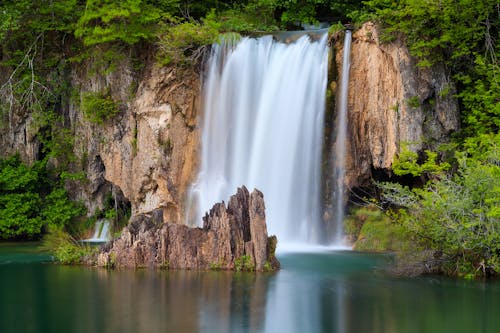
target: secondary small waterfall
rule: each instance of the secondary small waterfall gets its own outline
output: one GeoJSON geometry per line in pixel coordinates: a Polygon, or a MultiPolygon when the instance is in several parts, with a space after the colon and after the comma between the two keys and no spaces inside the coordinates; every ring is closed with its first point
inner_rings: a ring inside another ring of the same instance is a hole
{"type": "Polygon", "coordinates": [[[109,220],[101,219],[95,222],[95,228],[94,232],[93,237],[88,239],[82,240],[82,242],[95,243],[101,243],[109,241],[111,238],[110,232],[109,228],[110,224],[109,220]]]}
{"type": "Polygon", "coordinates": [[[190,193],[193,208],[187,213],[191,224],[200,224],[202,215],[216,202],[228,199],[238,186],[245,185],[251,190],[255,187],[264,193],[269,234],[277,234],[281,244],[295,242],[317,243],[322,235],[320,185],[322,135],[327,82],[328,50],[326,31],[321,31],[316,41],[306,34],[289,44],[280,42],[269,36],[258,38],[243,38],[234,43],[227,42],[214,45],[208,63],[204,84],[201,170],[197,181],[193,186],[190,193]]]}
{"type": "Polygon", "coordinates": [[[345,189],[344,181],[345,175],[345,161],[346,147],[347,125],[348,88],[349,82],[350,58],[351,43],[352,39],[352,34],[350,30],[346,30],[344,39],[342,71],[340,78],[340,92],[339,100],[337,104],[336,135],[334,161],[334,224],[332,242],[333,245],[339,246],[343,245],[343,221],[345,213],[344,211],[345,201],[344,203],[345,189]]]}

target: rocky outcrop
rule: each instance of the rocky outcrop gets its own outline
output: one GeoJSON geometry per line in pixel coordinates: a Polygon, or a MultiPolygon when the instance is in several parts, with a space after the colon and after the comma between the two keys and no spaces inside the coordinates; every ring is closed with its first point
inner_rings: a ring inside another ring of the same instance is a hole
{"type": "MultiPolygon", "coordinates": [[[[403,144],[415,152],[433,148],[449,139],[451,133],[459,128],[458,104],[454,97],[454,88],[444,67],[439,65],[431,67],[418,67],[416,59],[410,56],[408,49],[400,39],[387,43],[381,42],[379,29],[372,23],[367,23],[353,33],[348,104],[348,140],[345,183],[349,188],[367,185],[377,170],[388,175],[395,156],[400,152],[403,144]]],[[[341,69],[342,59],[343,36],[338,36],[334,42],[336,67],[341,69]]],[[[337,82],[333,82],[329,87],[336,93],[337,82]]]]}
{"type": "Polygon", "coordinates": [[[149,214],[140,214],[133,217],[128,226],[123,229],[121,237],[107,244],[99,255],[97,261],[99,266],[134,267],[156,267],[172,269],[192,269],[203,270],[212,269],[235,270],[273,270],[279,268],[279,263],[274,256],[274,250],[276,246],[276,236],[268,237],[265,219],[265,207],[262,193],[255,189],[251,194],[244,187],[238,189],[237,193],[231,197],[227,206],[223,202],[215,204],[203,219],[203,228],[191,228],[185,225],[170,223],[163,223],[163,214],[160,210],[149,214]]]}

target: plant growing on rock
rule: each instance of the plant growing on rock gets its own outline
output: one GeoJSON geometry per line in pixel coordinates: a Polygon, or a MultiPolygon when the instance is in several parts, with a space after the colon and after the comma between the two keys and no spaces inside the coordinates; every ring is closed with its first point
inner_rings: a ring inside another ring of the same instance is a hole
{"type": "Polygon", "coordinates": [[[243,255],[240,257],[235,259],[234,262],[234,267],[235,271],[239,272],[244,271],[254,271],[255,269],[255,265],[254,265],[252,257],[248,255],[243,255]]]}
{"type": "Polygon", "coordinates": [[[90,122],[102,125],[106,121],[112,118],[117,115],[120,111],[116,103],[109,94],[105,94],[97,92],[87,92],[82,95],[81,109],[85,116],[90,122]]]}

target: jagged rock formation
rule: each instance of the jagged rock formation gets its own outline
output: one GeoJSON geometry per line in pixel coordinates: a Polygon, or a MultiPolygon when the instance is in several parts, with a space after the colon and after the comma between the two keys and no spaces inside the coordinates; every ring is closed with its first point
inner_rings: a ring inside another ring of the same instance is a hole
{"type": "Polygon", "coordinates": [[[279,263],[274,256],[274,251],[277,241],[275,236],[268,237],[265,219],[265,207],[262,193],[256,189],[250,194],[246,188],[242,186],[230,199],[227,208],[223,202],[215,204],[204,218],[203,228],[191,228],[185,225],[170,223],[163,223],[163,215],[161,211],[150,214],[140,214],[132,218],[128,226],[123,229],[121,237],[107,244],[99,255],[97,261],[99,266],[134,267],[157,267],[173,269],[196,269],[200,270],[215,269],[244,269],[261,271],[266,270],[273,270],[279,268],[279,263]]]}
{"type": "MultiPolygon", "coordinates": [[[[394,158],[401,150],[402,144],[407,144],[409,149],[416,151],[433,148],[449,139],[451,133],[459,128],[458,104],[454,96],[454,88],[443,66],[417,67],[417,60],[410,56],[408,49],[401,40],[385,43],[380,40],[380,31],[374,23],[367,23],[353,33],[348,105],[348,131],[345,184],[350,188],[367,185],[373,177],[373,172],[378,170],[389,175],[394,158]]],[[[343,36],[338,36],[334,42],[336,67],[340,69],[342,62],[343,36]]],[[[336,82],[329,85],[335,94],[336,82]]]]}

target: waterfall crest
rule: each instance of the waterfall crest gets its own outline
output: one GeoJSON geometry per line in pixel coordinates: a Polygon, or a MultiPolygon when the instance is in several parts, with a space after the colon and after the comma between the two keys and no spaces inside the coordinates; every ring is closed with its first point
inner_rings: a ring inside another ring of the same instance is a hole
{"type": "Polygon", "coordinates": [[[192,207],[188,213],[189,224],[199,225],[203,214],[216,202],[227,199],[237,186],[245,185],[250,189],[257,188],[264,193],[269,234],[277,234],[280,242],[318,242],[321,234],[321,200],[320,196],[321,150],[327,80],[328,56],[327,33],[323,31],[321,37],[314,42],[306,34],[290,44],[279,42],[269,36],[258,38],[243,38],[236,43],[215,44],[207,64],[207,70],[204,82],[201,168],[197,180],[190,190],[190,200],[192,207]]]}

